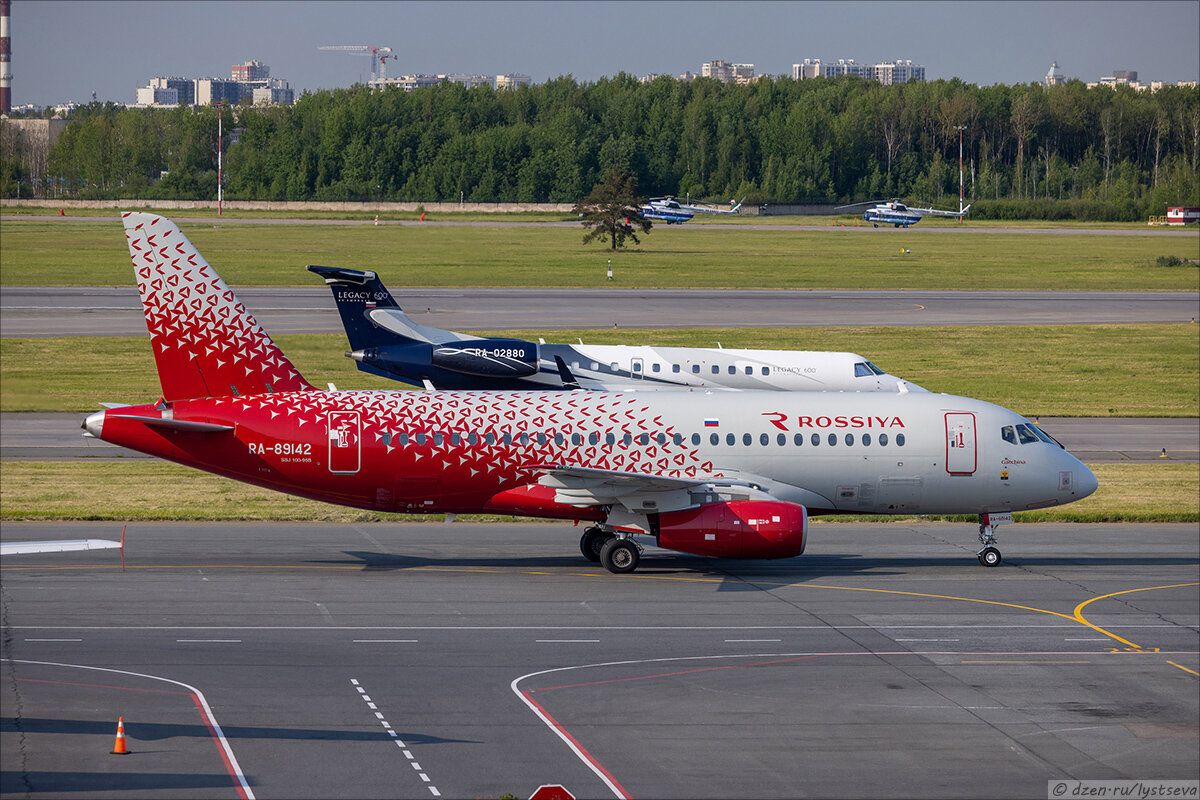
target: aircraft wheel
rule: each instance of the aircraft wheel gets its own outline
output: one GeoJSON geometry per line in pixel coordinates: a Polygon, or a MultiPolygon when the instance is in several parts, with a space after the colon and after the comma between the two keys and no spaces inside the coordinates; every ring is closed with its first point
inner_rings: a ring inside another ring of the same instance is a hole
{"type": "Polygon", "coordinates": [[[981,565],[988,567],[996,567],[1001,563],[1002,557],[1000,551],[994,547],[989,546],[982,549],[978,555],[978,559],[981,565]]]}
{"type": "Polygon", "coordinates": [[[636,568],[641,557],[636,546],[632,541],[614,537],[603,545],[600,555],[600,560],[603,566],[609,571],[616,574],[632,573],[636,568]]]}
{"type": "Polygon", "coordinates": [[[580,548],[583,556],[593,563],[600,563],[602,547],[616,535],[596,527],[589,527],[582,535],[580,541],[580,548]]]}

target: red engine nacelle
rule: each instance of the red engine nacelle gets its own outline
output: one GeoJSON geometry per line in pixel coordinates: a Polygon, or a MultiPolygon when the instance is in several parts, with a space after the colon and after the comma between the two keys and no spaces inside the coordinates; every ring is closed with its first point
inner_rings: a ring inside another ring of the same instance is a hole
{"type": "Polygon", "coordinates": [[[658,514],[657,530],[653,530],[661,547],[695,555],[729,558],[771,559],[793,557],[804,552],[807,527],[807,511],[803,506],[781,501],[736,501],[706,504],[696,509],[658,514]]]}

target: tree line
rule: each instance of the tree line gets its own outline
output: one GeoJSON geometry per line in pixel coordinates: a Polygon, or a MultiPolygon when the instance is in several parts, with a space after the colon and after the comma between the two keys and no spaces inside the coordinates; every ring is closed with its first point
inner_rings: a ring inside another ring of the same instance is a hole
{"type": "MultiPolygon", "coordinates": [[[[966,193],[980,216],[1136,219],[1163,213],[1167,205],[1200,205],[1200,89],[1169,86],[1151,94],[1123,86],[1087,88],[1083,83],[974,86],[955,79],[885,86],[853,77],[801,80],[768,77],[747,85],[661,78],[649,83],[623,74],[589,83],[563,77],[511,91],[447,84],[407,93],[398,89],[371,91],[366,86],[306,93],[292,106],[239,106],[225,110],[224,197],[251,200],[539,202],[576,203],[614,166],[629,169],[643,191],[720,201],[748,196],[748,203],[838,203],[892,197],[952,206],[958,195],[959,126],[962,136],[966,193]]],[[[96,103],[79,108],[49,154],[43,194],[84,198],[210,199],[216,197],[216,108],[132,109],[96,103]]],[[[18,145],[0,151],[0,193],[12,197],[23,172],[18,145]]]]}

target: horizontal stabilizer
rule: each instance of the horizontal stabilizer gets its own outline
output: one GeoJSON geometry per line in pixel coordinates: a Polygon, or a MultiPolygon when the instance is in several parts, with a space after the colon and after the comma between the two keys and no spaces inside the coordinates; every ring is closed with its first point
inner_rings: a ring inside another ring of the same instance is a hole
{"type": "Polygon", "coordinates": [[[375,308],[367,311],[367,317],[376,326],[408,339],[427,343],[438,344],[455,341],[470,341],[480,339],[478,337],[421,325],[414,322],[399,308],[375,308]]]}

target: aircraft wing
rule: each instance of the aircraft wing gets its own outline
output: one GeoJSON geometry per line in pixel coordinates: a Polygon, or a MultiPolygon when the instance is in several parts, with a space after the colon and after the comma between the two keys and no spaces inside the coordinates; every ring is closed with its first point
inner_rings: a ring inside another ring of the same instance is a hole
{"type": "Polygon", "coordinates": [[[720,494],[729,494],[732,488],[740,495],[754,494],[756,499],[774,499],[750,480],[726,478],[714,475],[675,476],[608,470],[561,464],[531,464],[523,468],[541,473],[538,484],[555,490],[555,502],[581,507],[604,505],[619,506],[632,513],[657,513],[691,508],[721,499],[720,494]]]}
{"type": "Polygon", "coordinates": [[[6,556],[22,554],[79,551],[88,550],[119,548],[122,544],[118,541],[95,539],[81,539],[79,540],[68,540],[11,542],[0,544],[0,555],[6,556]]]}

